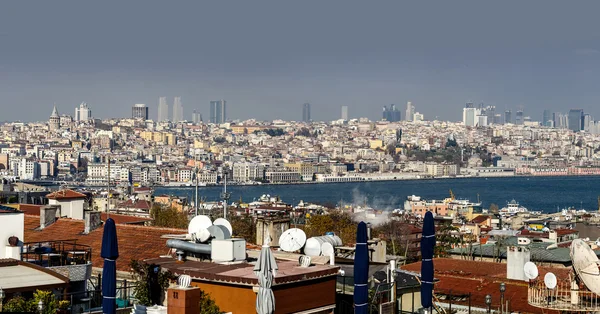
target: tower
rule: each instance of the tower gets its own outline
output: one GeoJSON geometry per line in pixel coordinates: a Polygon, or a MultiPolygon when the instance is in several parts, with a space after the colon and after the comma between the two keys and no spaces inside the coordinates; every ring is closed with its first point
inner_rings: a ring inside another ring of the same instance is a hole
{"type": "Polygon", "coordinates": [[[227,120],[226,109],[226,101],[224,100],[218,100],[216,101],[211,101],[210,104],[210,122],[213,123],[218,124],[225,123],[227,120]]]}
{"type": "Polygon", "coordinates": [[[92,114],[91,110],[87,104],[88,103],[82,102],[75,110],[75,121],[79,122],[83,122],[88,121],[92,119],[92,114]]]}
{"type": "Polygon", "coordinates": [[[348,106],[342,106],[341,109],[341,119],[345,121],[348,121],[348,106]]]}
{"type": "Polygon", "coordinates": [[[407,102],[405,117],[406,121],[412,121],[414,113],[415,113],[415,106],[411,104],[413,103],[409,101],[410,102],[407,102]]]}
{"type": "Polygon", "coordinates": [[[173,117],[172,121],[174,122],[178,122],[183,121],[183,106],[181,101],[181,97],[177,96],[178,97],[174,97],[173,110],[173,117]]]}
{"type": "Polygon", "coordinates": [[[157,117],[159,122],[168,121],[169,119],[169,111],[167,102],[166,97],[159,97],[158,113],[158,117],[157,117]]]}
{"type": "Polygon", "coordinates": [[[56,130],[60,128],[60,117],[57,110],[56,105],[54,105],[53,110],[49,119],[49,129],[52,130],[56,130]]]}
{"type": "Polygon", "coordinates": [[[304,103],[303,106],[303,114],[302,121],[305,122],[310,122],[311,120],[311,107],[310,103],[304,103]]]}
{"type": "Polygon", "coordinates": [[[148,120],[149,116],[148,117],[149,109],[145,104],[135,104],[132,108],[132,118],[136,119],[137,118],[143,119],[144,120],[148,120]]]}

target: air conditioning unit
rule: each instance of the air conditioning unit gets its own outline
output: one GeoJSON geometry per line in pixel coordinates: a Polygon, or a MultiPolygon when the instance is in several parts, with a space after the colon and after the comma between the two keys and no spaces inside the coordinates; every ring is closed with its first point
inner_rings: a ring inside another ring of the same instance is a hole
{"type": "Polygon", "coordinates": [[[230,239],[220,240],[213,239],[211,242],[211,259],[215,262],[226,262],[241,261],[246,259],[246,243],[245,239],[237,238],[230,239]]]}

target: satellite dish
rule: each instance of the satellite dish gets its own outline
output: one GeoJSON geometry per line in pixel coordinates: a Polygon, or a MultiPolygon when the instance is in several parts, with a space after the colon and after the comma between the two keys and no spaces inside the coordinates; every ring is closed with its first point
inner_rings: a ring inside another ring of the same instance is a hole
{"type": "Polygon", "coordinates": [[[306,241],[306,235],[303,230],[296,228],[291,228],[282,233],[282,234],[279,238],[279,245],[282,250],[288,252],[294,252],[300,250],[305,245],[306,241]]]}
{"type": "Polygon", "coordinates": [[[213,223],[214,225],[218,225],[226,227],[228,229],[230,236],[234,234],[233,233],[232,226],[230,222],[223,218],[217,218],[213,223]]]}
{"type": "Polygon", "coordinates": [[[232,238],[231,237],[231,235],[226,227],[221,225],[213,225],[207,228],[207,229],[211,236],[216,239],[219,240],[223,240],[232,238]]]}
{"type": "Polygon", "coordinates": [[[544,282],[547,288],[549,289],[553,289],[556,287],[557,283],[557,279],[555,275],[553,273],[549,272],[547,272],[544,278],[544,282]]]}
{"type": "Polygon", "coordinates": [[[537,266],[533,263],[531,262],[526,262],[524,266],[524,273],[526,277],[530,280],[533,280],[537,278],[539,273],[538,270],[537,266]]]}
{"type": "Polygon", "coordinates": [[[584,283],[589,290],[597,294],[600,294],[600,271],[598,267],[599,260],[597,256],[587,243],[580,239],[576,239],[572,241],[570,249],[571,258],[573,265],[573,267],[577,275],[584,283]]]}
{"type": "Polygon", "coordinates": [[[210,237],[210,232],[208,232],[208,228],[213,225],[209,217],[204,215],[198,215],[191,220],[188,226],[188,232],[192,237],[192,238],[198,242],[206,242],[210,237]]]}

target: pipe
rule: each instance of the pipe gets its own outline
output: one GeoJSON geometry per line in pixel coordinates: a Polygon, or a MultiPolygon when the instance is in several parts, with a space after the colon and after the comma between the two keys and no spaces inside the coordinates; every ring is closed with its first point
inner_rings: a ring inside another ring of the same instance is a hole
{"type": "Polygon", "coordinates": [[[200,254],[211,254],[211,245],[207,244],[201,244],[175,239],[169,239],[166,243],[168,247],[178,249],[189,252],[200,254]]]}

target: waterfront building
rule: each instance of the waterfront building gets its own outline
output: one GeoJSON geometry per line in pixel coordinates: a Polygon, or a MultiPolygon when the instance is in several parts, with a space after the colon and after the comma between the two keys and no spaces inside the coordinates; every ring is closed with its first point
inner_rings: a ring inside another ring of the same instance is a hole
{"type": "Polygon", "coordinates": [[[210,123],[219,124],[225,123],[227,120],[226,100],[218,100],[216,101],[211,101],[210,104],[210,123]]]}
{"type": "Polygon", "coordinates": [[[75,109],[75,121],[80,122],[86,122],[92,120],[92,112],[87,103],[83,102],[75,109]]]}
{"type": "Polygon", "coordinates": [[[135,119],[139,119],[148,120],[149,118],[149,108],[144,104],[135,104],[132,108],[132,118],[135,119]]]}
{"type": "Polygon", "coordinates": [[[311,120],[311,104],[309,103],[305,103],[303,104],[302,121],[305,122],[310,122],[311,120]]]}
{"type": "Polygon", "coordinates": [[[157,121],[160,122],[168,121],[169,119],[169,110],[167,101],[166,97],[159,97],[158,114],[157,121]]]}

